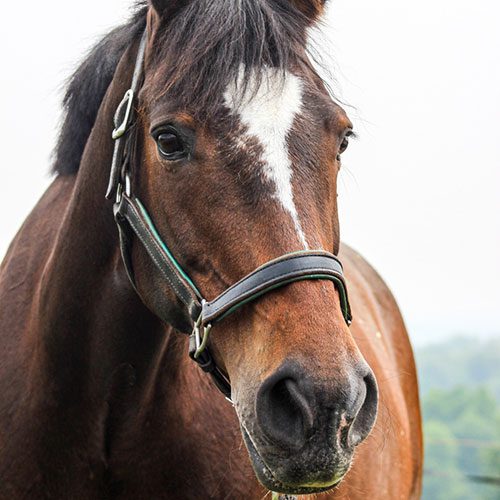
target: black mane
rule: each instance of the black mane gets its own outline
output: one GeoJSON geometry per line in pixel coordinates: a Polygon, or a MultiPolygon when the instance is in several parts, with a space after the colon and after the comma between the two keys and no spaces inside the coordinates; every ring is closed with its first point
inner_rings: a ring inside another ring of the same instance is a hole
{"type": "Polygon", "coordinates": [[[89,137],[105,94],[112,80],[118,64],[125,51],[132,41],[140,37],[146,25],[146,19],[147,7],[140,7],[129,22],[113,30],[108,34],[95,46],[70,79],[63,100],[64,118],[56,147],[54,153],[53,173],[61,175],[68,175],[75,174],[78,170],[85,146],[89,137]]]}
{"type": "MultiPolygon", "coordinates": [[[[289,0],[197,0],[190,2],[173,16],[164,16],[153,47],[152,77],[148,79],[150,87],[146,93],[156,99],[166,94],[178,104],[198,116],[206,116],[216,109],[224,90],[231,81],[237,81],[244,67],[244,83],[251,72],[259,77],[259,70],[269,66],[283,71],[291,66],[308,64],[306,53],[306,20],[289,0]]],[[[83,151],[97,116],[100,105],[112,80],[119,61],[128,46],[140,36],[146,25],[147,8],[142,2],[130,22],[114,30],[98,43],[70,80],[63,102],[65,117],[55,152],[54,173],[62,175],[75,174],[78,170],[83,151]]]]}

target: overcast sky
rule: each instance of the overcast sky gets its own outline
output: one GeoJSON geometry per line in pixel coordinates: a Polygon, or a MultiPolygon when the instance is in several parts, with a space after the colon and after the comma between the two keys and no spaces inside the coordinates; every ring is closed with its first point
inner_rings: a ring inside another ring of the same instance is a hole
{"type": "MultiPolygon", "coordinates": [[[[500,58],[499,2],[495,0],[421,0],[412,3],[399,0],[334,0],[326,19],[322,46],[332,62],[330,70],[335,77],[334,92],[347,104],[359,136],[346,154],[340,184],[341,224],[343,239],[364,254],[388,282],[399,301],[414,342],[421,343],[460,333],[488,336],[500,334],[500,58]]],[[[130,0],[72,2],[26,0],[21,5],[11,1],[2,6],[0,90],[1,94],[0,135],[2,160],[0,190],[0,257],[4,254],[13,235],[49,183],[49,158],[56,136],[62,83],[97,36],[127,17],[130,0]]]]}

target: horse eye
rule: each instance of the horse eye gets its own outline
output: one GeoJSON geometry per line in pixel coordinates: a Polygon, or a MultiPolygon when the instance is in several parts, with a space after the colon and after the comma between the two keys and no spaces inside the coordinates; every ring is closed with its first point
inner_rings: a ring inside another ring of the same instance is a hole
{"type": "Polygon", "coordinates": [[[348,147],[349,143],[349,140],[347,136],[345,136],[340,146],[339,151],[339,155],[340,155],[345,152],[348,147]]]}
{"type": "Polygon", "coordinates": [[[354,134],[350,130],[344,137],[342,142],[339,148],[339,151],[336,159],[340,161],[340,156],[345,152],[349,145],[349,137],[354,134]]]}
{"type": "Polygon", "coordinates": [[[173,131],[163,131],[159,133],[155,137],[159,153],[165,158],[169,160],[176,160],[181,158],[185,156],[186,152],[182,139],[173,131]]]}

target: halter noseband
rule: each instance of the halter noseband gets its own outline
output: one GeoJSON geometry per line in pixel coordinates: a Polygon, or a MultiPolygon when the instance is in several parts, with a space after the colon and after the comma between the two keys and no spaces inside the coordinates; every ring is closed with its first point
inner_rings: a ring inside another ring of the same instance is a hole
{"type": "MultiPolygon", "coordinates": [[[[130,281],[137,292],[130,251],[132,238],[138,238],[162,277],[186,308],[193,327],[190,334],[189,355],[205,372],[210,373],[216,385],[227,398],[231,397],[230,381],[216,365],[207,346],[212,327],[244,305],[255,300],[261,296],[290,283],[305,280],[331,280],[339,292],[342,313],[348,326],[352,319],[342,265],[335,255],[322,251],[302,251],[284,255],[261,266],[229,288],[212,301],[206,301],[193,282],[179,264],[162,239],[146,209],[137,197],[133,195],[129,172],[133,140],[134,106],[140,86],[146,46],[146,34],[144,33],[140,43],[132,83],[118,107],[115,116],[115,128],[112,135],[115,145],[110,177],[106,198],[111,199],[115,195],[114,214],[119,231],[121,254],[130,281]]],[[[154,311],[164,323],[171,323],[166,312],[154,311]]]]}

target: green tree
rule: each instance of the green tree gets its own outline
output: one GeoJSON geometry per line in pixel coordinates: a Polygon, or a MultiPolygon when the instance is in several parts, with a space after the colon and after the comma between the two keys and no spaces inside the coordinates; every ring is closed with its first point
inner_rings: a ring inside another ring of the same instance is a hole
{"type": "Polygon", "coordinates": [[[495,486],[470,482],[468,478],[472,476],[485,476],[500,477],[500,448],[498,444],[500,440],[500,407],[489,389],[485,387],[458,387],[448,390],[439,389],[431,390],[423,400],[424,429],[426,441],[425,467],[427,472],[424,490],[424,499],[469,500],[500,500],[500,490],[495,486]]]}
{"type": "Polygon", "coordinates": [[[431,500],[459,500],[466,499],[468,494],[467,486],[461,478],[458,464],[459,458],[459,447],[454,435],[446,424],[437,420],[427,420],[425,426],[425,468],[427,472],[424,484],[423,498],[431,500]]]}
{"type": "Polygon", "coordinates": [[[496,400],[500,403],[500,338],[495,338],[485,341],[479,341],[472,337],[456,337],[437,344],[431,344],[416,350],[416,356],[422,396],[426,396],[432,388],[451,389],[457,386],[475,387],[480,386],[489,388],[496,400]]]}

